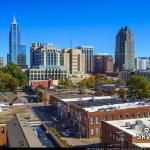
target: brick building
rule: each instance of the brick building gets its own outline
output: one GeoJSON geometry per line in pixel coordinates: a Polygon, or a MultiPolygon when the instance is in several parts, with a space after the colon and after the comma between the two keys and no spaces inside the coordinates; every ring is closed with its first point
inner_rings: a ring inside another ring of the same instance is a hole
{"type": "Polygon", "coordinates": [[[101,135],[101,121],[106,120],[116,120],[133,118],[137,118],[150,116],[150,103],[148,104],[141,105],[140,103],[138,104],[137,102],[131,103],[126,103],[122,102],[118,103],[117,101],[111,103],[110,100],[104,99],[106,100],[102,100],[103,102],[98,101],[96,102],[95,100],[95,105],[97,105],[98,106],[94,106],[94,104],[90,104],[90,103],[94,103],[89,101],[75,103],[70,105],[70,118],[72,121],[75,127],[77,127],[79,134],[81,131],[81,135],[86,138],[88,138],[97,137],[101,135]],[[107,103],[107,105],[106,105],[102,103],[107,103]],[[90,106],[85,106],[88,105],[90,106]]]}
{"type": "Polygon", "coordinates": [[[44,88],[48,88],[52,86],[58,85],[58,80],[31,80],[30,82],[29,80],[29,85],[34,88],[41,86],[46,87],[44,88]]]}
{"type": "Polygon", "coordinates": [[[0,124],[0,147],[6,147],[7,145],[7,137],[6,124],[0,124]]]}
{"type": "Polygon", "coordinates": [[[146,130],[146,128],[150,129],[150,123],[149,118],[140,118],[136,119],[121,120],[113,121],[102,121],[102,141],[103,147],[115,147],[132,148],[150,148],[150,131],[149,134],[146,130]]]}
{"type": "Polygon", "coordinates": [[[95,69],[95,73],[102,73],[103,74],[108,73],[112,73],[113,71],[113,59],[111,55],[107,54],[98,54],[94,56],[94,61],[95,69]]]}
{"type": "Polygon", "coordinates": [[[108,120],[118,120],[134,118],[139,118],[146,117],[150,116],[150,102],[146,102],[140,101],[142,102],[136,102],[130,101],[126,99],[119,99],[113,98],[109,96],[99,97],[94,97],[90,95],[89,95],[82,97],[82,95],[77,94],[65,93],[67,94],[58,93],[56,97],[56,95],[51,95],[50,99],[51,103],[54,107],[57,112],[57,114],[61,116],[61,118],[64,118],[64,120],[70,120],[70,121],[74,126],[79,135],[80,135],[85,138],[100,137],[101,133],[101,121],[108,120]]]}

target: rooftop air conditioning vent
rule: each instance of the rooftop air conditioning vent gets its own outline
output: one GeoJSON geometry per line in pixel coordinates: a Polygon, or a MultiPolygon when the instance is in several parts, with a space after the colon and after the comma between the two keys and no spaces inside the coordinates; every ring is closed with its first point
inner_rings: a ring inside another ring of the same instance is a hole
{"type": "Polygon", "coordinates": [[[139,120],[137,120],[136,123],[136,125],[143,125],[143,121],[139,120]]]}
{"type": "Polygon", "coordinates": [[[131,127],[131,123],[130,122],[126,122],[125,125],[127,127],[131,127]]]}
{"type": "Polygon", "coordinates": [[[131,129],[135,129],[135,125],[133,123],[131,126],[131,129]]]}

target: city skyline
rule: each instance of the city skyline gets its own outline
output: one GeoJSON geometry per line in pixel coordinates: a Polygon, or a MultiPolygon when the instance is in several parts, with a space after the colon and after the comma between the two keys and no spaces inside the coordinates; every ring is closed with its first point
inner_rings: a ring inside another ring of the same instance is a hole
{"type": "Polygon", "coordinates": [[[71,1],[65,0],[62,2],[58,2],[44,0],[42,4],[46,9],[35,13],[33,8],[33,12],[31,13],[32,8],[34,5],[38,7],[42,3],[37,4],[33,3],[34,0],[30,3],[30,8],[27,3],[22,2],[22,6],[19,1],[15,0],[15,2],[2,2],[1,9],[0,17],[1,22],[0,29],[1,34],[0,35],[1,42],[0,47],[0,55],[4,57],[4,62],[6,65],[6,60],[9,47],[8,39],[9,31],[9,27],[14,16],[15,15],[19,24],[21,27],[23,35],[23,42],[27,47],[27,64],[29,64],[29,60],[30,58],[29,54],[31,43],[35,42],[52,43],[59,48],[71,47],[71,43],[70,40],[72,39],[73,47],[80,45],[89,45],[94,46],[94,53],[111,53],[114,58],[115,48],[115,38],[117,33],[120,28],[128,25],[135,35],[135,56],[146,56],[150,55],[148,42],[150,38],[148,29],[150,24],[150,20],[148,18],[148,7],[150,3],[146,0],[143,1],[147,2],[139,1],[138,2],[132,1],[128,7],[128,0],[124,4],[119,2],[118,0],[109,3],[102,1],[85,1],[88,3],[77,1],[71,1]],[[127,7],[127,11],[121,11],[122,7],[127,7]],[[48,9],[50,5],[55,7],[54,8],[48,9]],[[106,12],[109,8],[112,13],[106,12]],[[69,12],[73,9],[77,11],[69,12]],[[141,7],[142,11],[138,12],[141,7]],[[66,9],[67,7],[67,11],[62,11],[66,9]],[[134,5],[137,8],[133,8],[134,5]],[[62,15],[59,13],[62,12],[62,15]],[[47,4],[48,6],[44,5],[47,4]],[[90,10],[92,11],[85,11],[90,10]]]}

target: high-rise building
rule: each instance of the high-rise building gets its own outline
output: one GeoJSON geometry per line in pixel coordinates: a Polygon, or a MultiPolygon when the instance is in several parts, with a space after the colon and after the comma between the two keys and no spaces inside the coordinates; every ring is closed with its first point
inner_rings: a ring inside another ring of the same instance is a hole
{"type": "Polygon", "coordinates": [[[79,78],[85,75],[85,54],[82,53],[81,49],[70,48],[67,48],[62,50],[63,52],[63,65],[66,66],[66,67],[69,72],[69,76],[74,78],[78,77],[76,78],[80,77],[79,78]]]}
{"type": "Polygon", "coordinates": [[[85,54],[85,73],[92,73],[94,71],[93,66],[93,55],[94,47],[90,46],[80,46],[76,48],[81,49],[83,54],[85,54]]]}
{"type": "Polygon", "coordinates": [[[4,64],[3,59],[3,57],[0,57],[0,68],[3,68],[4,64]]]}
{"type": "Polygon", "coordinates": [[[45,43],[47,44],[37,43],[32,43],[31,47],[30,48],[30,60],[31,66],[32,68],[36,66],[44,66],[53,67],[60,66],[64,65],[62,63],[63,60],[62,59],[62,54],[61,50],[54,47],[53,44],[45,43]]]}
{"type": "Polygon", "coordinates": [[[148,57],[138,57],[136,60],[136,65],[137,63],[136,69],[139,70],[150,70],[150,58],[148,57]]]}
{"type": "Polygon", "coordinates": [[[22,37],[20,29],[15,17],[14,18],[14,19],[11,25],[11,27],[9,35],[9,53],[7,55],[7,63],[11,62],[16,64],[22,68],[22,69],[26,69],[28,66],[26,64],[26,46],[22,45],[22,40],[21,42],[22,37]]]}
{"type": "Polygon", "coordinates": [[[108,54],[98,54],[94,55],[95,73],[102,73],[100,74],[112,73],[113,71],[113,59],[112,55],[108,54]]]}
{"type": "Polygon", "coordinates": [[[134,43],[134,35],[129,28],[130,27],[124,27],[126,28],[122,28],[118,33],[116,37],[116,43],[115,60],[115,69],[120,71],[123,70],[134,70],[135,68],[135,60],[134,43]]]}

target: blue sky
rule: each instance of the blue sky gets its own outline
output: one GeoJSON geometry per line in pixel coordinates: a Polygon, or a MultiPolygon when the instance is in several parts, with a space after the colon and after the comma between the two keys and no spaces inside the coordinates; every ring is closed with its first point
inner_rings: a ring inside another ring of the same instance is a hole
{"type": "Polygon", "coordinates": [[[9,39],[8,37],[11,23],[14,15],[15,15],[20,26],[22,33],[22,41],[27,47],[27,61],[29,65],[29,57],[30,59],[29,51],[31,43],[36,41],[53,43],[59,48],[70,47],[70,39],[72,38],[74,47],[81,45],[91,45],[95,47],[95,53],[111,53],[114,57],[115,47],[115,37],[119,29],[124,26],[129,26],[134,33],[135,37],[135,48],[136,56],[150,56],[150,0],[1,0],[0,9],[0,56],[4,57],[6,64],[6,56],[9,49],[9,39]]]}

